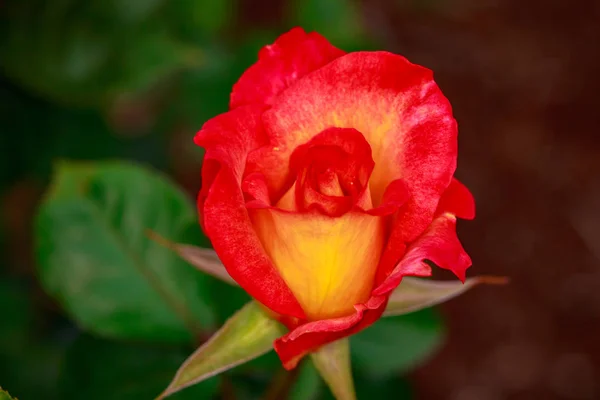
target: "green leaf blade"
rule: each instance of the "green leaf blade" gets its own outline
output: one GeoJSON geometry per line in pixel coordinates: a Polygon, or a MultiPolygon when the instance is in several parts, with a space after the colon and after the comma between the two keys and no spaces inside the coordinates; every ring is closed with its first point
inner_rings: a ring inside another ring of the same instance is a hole
{"type": "Polygon", "coordinates": [[[64,164],[58,165],[55,181],[40,209],[36,222],[37,238],[38,273],[42,284],[48,293],[54,296],[79,325],[87,330],[107,337],[175,342],[189,341],[200,332],[202,326],[210,328],[214,325],[215,318],[204,293],[208,292],[207,277],[192,268],[170,251],[147,238],[145,230],[150,229],[168,237],[179,238],[196,219],[194,207],[188,199],[164,178],[133,164],[116,162],[64,164]]]}

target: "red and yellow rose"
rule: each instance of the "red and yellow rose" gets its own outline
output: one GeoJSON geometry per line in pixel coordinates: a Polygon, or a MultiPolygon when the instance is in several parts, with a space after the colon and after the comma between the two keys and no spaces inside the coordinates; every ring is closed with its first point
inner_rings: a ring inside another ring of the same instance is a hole
{"type": "Polygon", "coordinates": [[[202,225],[230,276],[291,330],[273,344],[286,368],[293,368],[301,357],[325,344],[360,331],[382,317],[389,296],[405,276],[429,276],[432,270],[425,260],[454,272],[462,281],[471,262],[457,238],[455,230],[456,218],[474,218],[474,200],[467,189],[453,177],[457,156],[457,126],[449,103],[433,80],[431,71],[389,52],[362,52],[346,53],[332,46],[324,37],[295,28],[261,50],[258,62],[249,68],[234,86],[229,111],[205,123],[194,141],[207,150],[202,172],[203,184],[198,201],[202,225]]]}

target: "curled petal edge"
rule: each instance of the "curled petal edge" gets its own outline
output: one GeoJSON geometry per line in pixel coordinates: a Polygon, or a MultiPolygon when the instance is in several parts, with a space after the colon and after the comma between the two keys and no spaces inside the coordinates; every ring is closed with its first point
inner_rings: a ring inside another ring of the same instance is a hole
{"type": "Polygon", "coordinates": [[[387,278],[373,291],[373,295],[383,295],[392,291],[399,285],[404,276],[430,276],[431,270],[426,263],[427,259],[441,268],[451,270],[463,283],[466,278],[466,271],[471,265],[471,260],[458,239],[456,232],[456,217],[448,212],[436,217],[425,233],[409,246],[402,259],[387,278]],[[429,274],[415,273],[416,272],[423,272],[429,268],[429,274]]]}

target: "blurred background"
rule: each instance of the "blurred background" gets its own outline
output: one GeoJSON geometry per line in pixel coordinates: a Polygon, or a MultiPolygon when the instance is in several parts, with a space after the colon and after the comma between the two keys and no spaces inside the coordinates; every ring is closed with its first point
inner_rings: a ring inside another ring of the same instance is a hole
{"type": "MultiPolygon", "coordinates": [[[[153,399],[165,386],[183,359],[246,300],[244,294],[204,276],[190,278],[201,292],[204,306],[192,311],[202,324],[194,338],[166,316],[141,314],[157,326],[102,320],[102,305],[89,299],[104,299],[114,307],[128,307],[133,322],[144,307],[126,302],[128,293],[144,296],[142,277],[106,271],[88,259],[83,277],[74,248],[93,255],[101,250],[74,240],[70,226],[86,226],[78,207],[97,195],[108,201],[128,189],[124,209],[147,210],[152,188],[137,184],[154,179],[156,169],[168,176],[169,200],[171,215],[187,215],[185,223],[163,228],[174,236],[209,245],[194,227],[193,200],[199,188],[202,151],[191,143],[194,134],[207,119],[226,110],[231,86],[256,57],[258,50],[295,25],[318,31],[343,50],[386,49],[434,70],[436,80],[452,103],[459,126],[459,178],[473,191],[479,208],[475,221],[459,223],[459,236],[475,262],[469,274],[509,275],[512,284],[504,287],[480,287],[434,310],[386,320],[353,339],[353,355],[359,398],[479,400],[526,399],[600,399],[600,381],[600,105],[597,94],[600,89],[600,1],[528,0],[290,0],[5,0],[0,5],[0,385],[21,399],[153,399]],[[97,163],[101,178],[74,161],[116,160],[144,165],[115,170],[97,163]],[[66,182],[83,173],[93,184],[91,193],[66,182]],[[72,288],[76,277],[93,283],[84,294],[72,288]],[[62,169],[56,160],[71,160],[62,169]]],[[[284,373],[273,353],[172,398],[273,399],[327,399],[327,391],[308,362],[293,373],[284,373]]],[[[181,264],[180,281],[192,270],[181,264]]],[[[148,295],[145,305],[157,300],[148,295]]]]}

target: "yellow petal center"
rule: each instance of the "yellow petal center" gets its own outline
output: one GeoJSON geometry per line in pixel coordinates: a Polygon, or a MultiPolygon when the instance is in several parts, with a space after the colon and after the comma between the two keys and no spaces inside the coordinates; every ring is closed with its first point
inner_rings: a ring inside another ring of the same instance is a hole
{"type": "Polygon", "coordinates": [[[304,213],[292,213],[274,209],[249,210],[253,224],[264,247],[284,280],[294,294],[310,320],[332,318],[351,314],[354,310],[353,305],[366,301],[370,295],[376,270],[384,243],[385,230],[383,218],[352,211],[340,217],[330,217],[316,212],[304,213]]]}

